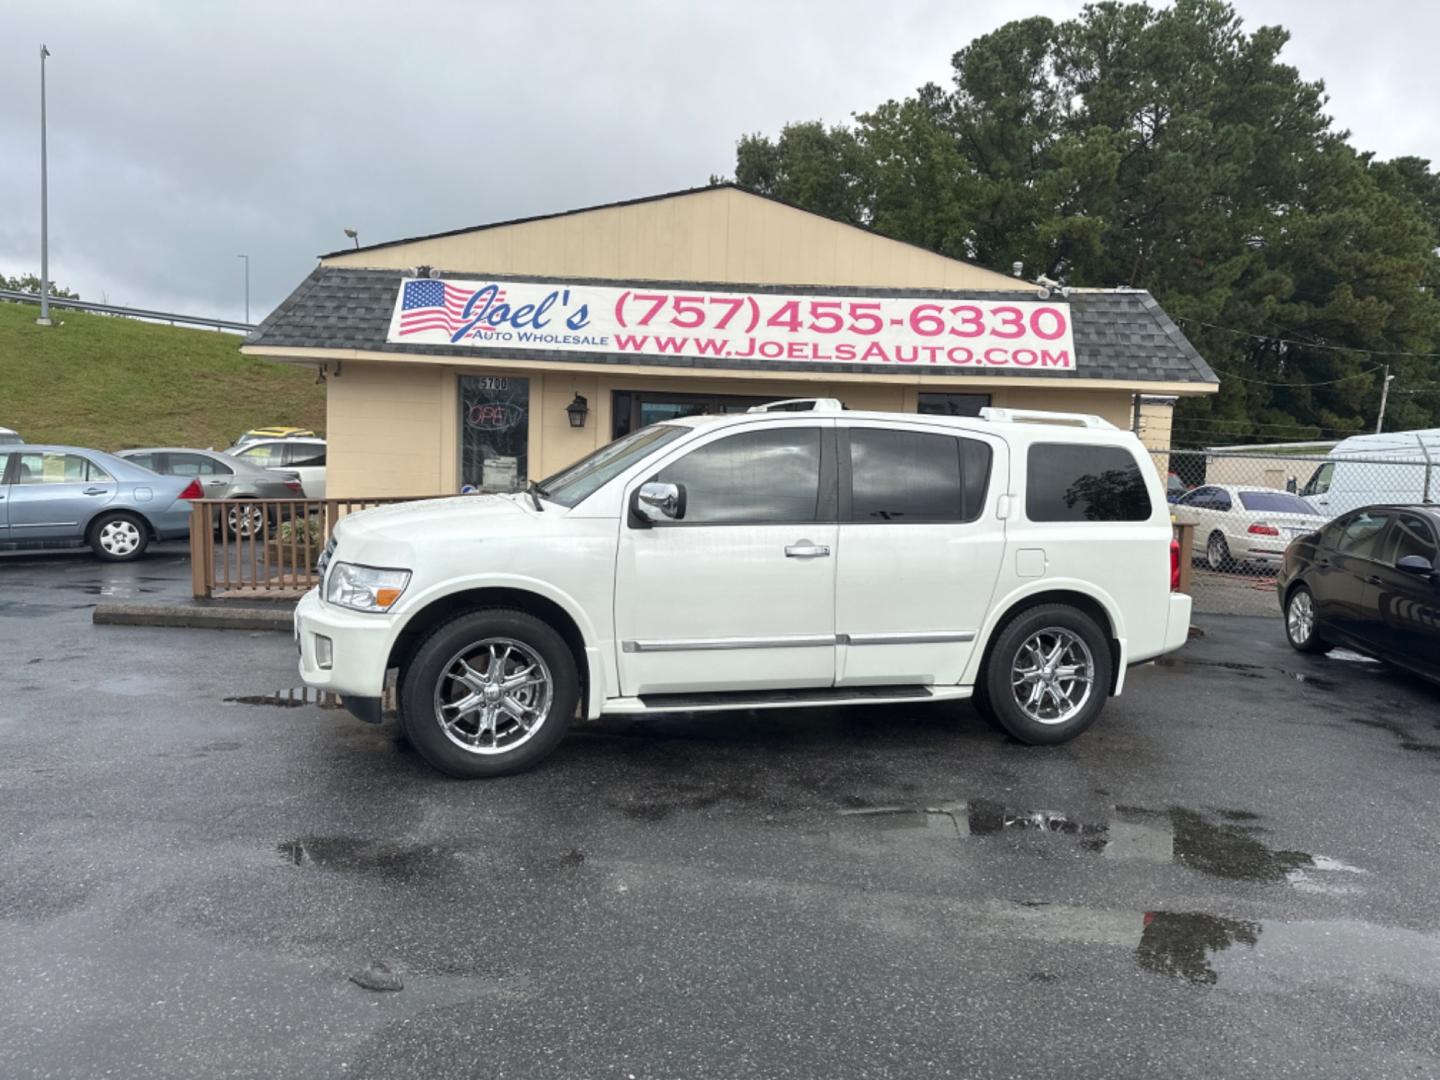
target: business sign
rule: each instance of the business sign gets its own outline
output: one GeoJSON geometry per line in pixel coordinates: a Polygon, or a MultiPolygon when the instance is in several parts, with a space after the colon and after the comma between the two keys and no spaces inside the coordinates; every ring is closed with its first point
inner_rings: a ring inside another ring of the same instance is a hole
{"type": "Polygon", "coordinates": [[[495,351],[537,350],[796,364],[837,363],[869,367],[949,368],[970,367],[1062,371],[1076,368],[1069,304],[1033,301],[825,296],[738,292],[681,291],[637,285],[631,288],[522,281],[463,281],[428,279],[404,279],[397,296],[387,339],[389,343],[460,346],[495,351]]]}

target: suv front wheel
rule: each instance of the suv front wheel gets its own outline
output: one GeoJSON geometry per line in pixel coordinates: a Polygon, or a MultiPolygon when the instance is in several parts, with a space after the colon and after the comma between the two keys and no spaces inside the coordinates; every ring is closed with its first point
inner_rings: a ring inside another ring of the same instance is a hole
{"type": "Polygon", "coordinates": [[[983,685],[976,688],[976,695],[1001,728],[1019,741],[1034,745],[1060,744],[1080,734],[1092,724],[1103,707],[1113,680],[1113,661],[1106,635],[1090,616],[1078,609],[1065,604],[1046,604],[1023,611],[1006,623],[997,635],[981,677],[983,685]]]}
{"type": "Polygon", "coordinates": [[[440,626],[421,645],[402,675],[400,687],[401,716],[406,735],[424,759],[440,771],[462,779],[496,777],[529,769],[552,751],[565,734],[578,702],[579,682],[575,661],[566,643],[552,627],[527,613],[509,609],[487,609],[464,614],[440,626]]]}

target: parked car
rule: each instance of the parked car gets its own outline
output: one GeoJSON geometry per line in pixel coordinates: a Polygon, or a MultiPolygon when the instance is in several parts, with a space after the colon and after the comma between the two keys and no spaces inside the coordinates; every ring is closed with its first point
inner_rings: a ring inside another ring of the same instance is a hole
{"type": "Polygon", "coordinates": [[[1373,504],[1440,503],[1440,428],[1353,436],[1340,441],[1299,492],[1329,519],[1358,508],[1373,504]]]}
{"type": "Polygon", "coordinates": [[[0,427],[0,446],[13,445],[23,445],[24,441],[18,433],[13,430],[8,428],[0,427]]]}
{"type": "Polygon", "coordinates": [[[0,447],[0,548],[35,548],[89,545],[99,558],[109,561],[128,561],[141,557],[151,541],[188,537],[190,510],[187,500],[204,497],[197,478],[165,477],[119,457],[94,450],[63,446],[24,445],[0,447]]]}
{"type": "MultiPolygon", "coordinates": [[[[302,495],[302,486],[296,473],[269,470],[251,462],[212,450],[163,447],[120,451],[117,456],[163,475],[199,478],[206,499],[295,499],[302,495]]],[[[260,508],[234,506],[226,509],[225,526],[232,536],[248,537],[263,529],[267,518],[260,508]]]]}
{"type": "Polygon", "coordinates": [[[1342,644],[1440,683],[1440,511],[1433,505],[1369,506],[1341,517],[1290,545],[1277,585],[1289,643],[1300,652],[1320,652],[1342,644]]]}
{"type": "Polygon", "coordinates": [[[233,445],[235,447],[243,446],[261,439],[315,438],[316,434],[313,430],[295,427],[276,426],[251,429],[237,437],[233,445]]]}
{"type": "Polygon", "coordinates": [[[231,456],[263,468],[280,470],[298,475],[306,498],[323,499],[325,495],[326,442],[322,439],[296,437],[282,439],[266,438],[231,447],[225,452],[231,456]]]}
{"type": "Polygon", "coordinates": [[[828,704],[922,702],[971,698],[996,725],[1028,744],[1060,743],[1084,731],[1123,682],[1125,668],[1178,648],[1187,638],[1191,598],[1176,592],[1179,564],[1163,488],[1139,439],[1097,418],[988,408],[977,418],[847,411],[823,399],[802,413],[766,405],[746,413],[679,418],[638,430],[523,492],[398,504],[344,517],[321,558],[322,585],[304,596],[294,617],[305,683],[340,695],[353,714],[377,722],[388,668],[398,669],[401,722],[421,754],[437,769],[461,777],[494,776],[530,767],[556,746],[578,708],[584,716],[828,704]]]}
{"type": "Polygon", "coordinates": [[[1282,563],[1286,546],[1294,538],[1312,531],[1324,522],[1324,517],[1305,500],[1297,495],[1273,489],[1217,485],[1204,485],[1187,493],[1175,501],[1176,521],[1195,524],[1192,557],[1203,557],[1208,568],[1217,571],[1252,565],[1268,567],[1282,563]]]}
{"type": "Polygon", "coordinates": [[[1173,503],[1178,501],[1189,489],[1176,473],[1170,471],[1167,475],[1166,492],[1168,501],[1173,503]]]}

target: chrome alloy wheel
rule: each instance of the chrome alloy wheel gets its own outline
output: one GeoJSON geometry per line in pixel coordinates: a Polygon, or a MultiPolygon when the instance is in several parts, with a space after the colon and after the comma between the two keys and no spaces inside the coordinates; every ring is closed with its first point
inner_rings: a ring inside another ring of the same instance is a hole
{"type": "Polygon", "coordinates": [[[227,513],[227,523],[232,535],[237,537],[248,538],[263,530],[264,524],[264,513],[261,508],[253,506],[231,506],[227,513]]]}
{"type": "Polygon", "coordinates": [[[1286,614],[1287,626],[1291,640],[1298,645],[1307,645],[1314,631],[1314,611],[1313,598],[1308,590],[1300,589],[1291,597],[1286,614]]]}
{"type": "Polygon", "coordinates": [[[1011,683],[1015,701],[1028,718],[1042,724],[1051,725],[1064,723],[1080,713],[1093,693],[1096,665],[1085,641],[1072,631],[1059,627],[1047,627],[1031,635],[1018,649],[1012,662],[1011,683]]]}
{"type": "Polygon", "coordinates": [[[117,518],[106,523],[101,529],[98,535],[99,545],[106,554],[116,557],[123,557],[134,553],[140,545],[142,537],[139,527],[131,520],[124,518],[117,518]]]}
{"type": "Polygon", "coordinates": [[[454,655],[443,668],[433,694],[436,719],[451,742],[471,753],[490,755],[512,751],[525,743],[538,731],[548,716],[554,692],[554,681],[548,666],[535,650],[521,642],[506,638],[488,638],[467,646],[454,655]]]}

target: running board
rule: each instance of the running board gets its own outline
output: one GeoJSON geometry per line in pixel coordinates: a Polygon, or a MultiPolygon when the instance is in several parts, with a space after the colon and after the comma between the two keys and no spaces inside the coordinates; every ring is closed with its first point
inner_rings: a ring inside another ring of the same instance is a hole
{"type": "Polygon", "coordinates": [[[886,686],[824,687],[807,689],[653,694],[610,699],[603,702],[601,712],[606,715],[681,711],[688,712],[876,704],[965,699],[971,696],[972,688],[957,686],[886,686]]]}

